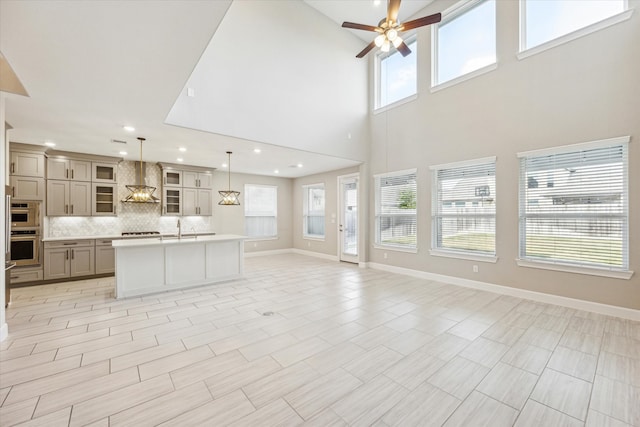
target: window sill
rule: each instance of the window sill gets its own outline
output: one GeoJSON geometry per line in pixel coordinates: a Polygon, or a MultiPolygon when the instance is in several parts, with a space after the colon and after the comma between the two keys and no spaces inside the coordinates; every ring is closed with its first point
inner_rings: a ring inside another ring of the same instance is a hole
{"type": "Polygon", "coordinates": [[[278,240],[279,238],[278,236],[275,236],[271,237],[250,237],[245,240],[247,242],[263,241],[278,240]]]}
{"type": "Polygon", "coordinates": [[[418,97],[417,93],[409,96],[399,100],[387,105],[376,108],[374,108],[373,113],[374,115],[377,114],[381,113],[399,106],[413,101],[417,99],[418,97]]]}
{"type": "Polygon", "coordinates": [[[602,268],[578,266],[568,264],[528,260],[516,259],[518,266],[522,267],[544,269],[548,270],[565,272],[597,276],[628,280],[633,276],[634,272],[629,270],[610,270],[602,268]]]}
{"type": "Polygon", "coordinates": [[[303,236],[303,240],[320,241],[324,242],[325,241],[325,237],[323,235],[322,237],[318,236],[319,237],[311,236],[303,236]]]}
{"type": "Polygon", "coordinates": [[[450,251],[440,250],[433,250],[432,248],[429,252],[431,256],[434,256],[451,258],[491,263],[497,263],[498,257],[490,255],[483,255],[450,251]]]}
{"type": "Polygon", "coordinates": [[[521,60],[547,50],[561,45],[611,26],[629,19],[632,16],[634,9],[629,9],[627,10],[595,23],[559,37],[551,40],[544,43],[521,51],[517,54],[517,58],[521,60]]]}
{"type": "Polygon", "coordinates": [[[372,246],[376,249],[392,251],[408,253],[418,253],[418,249],[416,248],[395,246],[391,245],[387,245],[375,244],[372,246]]]}
{"type": "Polygon", "coordinates": [[[466,74],[460,76],[448,81],[431,86],[431,94],[439,91],[450,87],[493,71],[497,69],[497,63],[493,63],[479,69],[466,74]]]}

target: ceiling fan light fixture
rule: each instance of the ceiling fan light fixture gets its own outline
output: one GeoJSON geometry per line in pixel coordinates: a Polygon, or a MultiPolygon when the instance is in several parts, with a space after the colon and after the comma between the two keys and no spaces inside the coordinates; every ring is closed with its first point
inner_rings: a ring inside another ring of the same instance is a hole
{"type": "Polygon", "coordinates": [[[389,40],[384,40],[384,41],[381,47],[381,51],[384,52],[389,52],[390,48],[390,44],[389,40]]]}
{"type": "Polygon", "coordinates": [[[386,35],[387,39],[392,42],[398,37],[398,32],[394,28],[390,28],[392,29],[387,30],[386,35]]]}
{"type": "Polygon", "coordinates": [[[385,40],[385,35],[383,34],[381,34],[376,37],[375,36],[374,42],[377,47],[380,48],[383,44],[385,40]]]}
{"type": "Polygon", "coordinates": [[[397,36],[392,42],[395,48],[397,48],[403,43],[403,39],[399,36],[397,36]]]}

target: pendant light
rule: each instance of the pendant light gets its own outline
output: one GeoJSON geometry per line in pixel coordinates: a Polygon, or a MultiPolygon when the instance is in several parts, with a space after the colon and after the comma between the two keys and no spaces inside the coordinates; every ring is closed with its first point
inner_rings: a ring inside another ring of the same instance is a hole
{"type": "Polygon", "coordinates": [[[231,178],[231,168],[230,157],[233,152],[227,151],[228,157],[228,190],[222,190],[218,192],[223,199],[217,204],[222,205],[240,205],[239,196],[241,192],[231,190],[231,184],[230,186],[231,178]]]}
{"type": "Polygon", "coordinates": [[[130,193],[122,200],[123,202],[144,203],[158,203],[161,201],[153,194],[157,188],[145,184],[144,174],[145,165],[142,159],[142,144],[146,139],[142,137],[137,138],[140,142],[140,161],[136,166],[138,174],[138,183],[133,185],[126,185],[126,187],[130,193]]]}

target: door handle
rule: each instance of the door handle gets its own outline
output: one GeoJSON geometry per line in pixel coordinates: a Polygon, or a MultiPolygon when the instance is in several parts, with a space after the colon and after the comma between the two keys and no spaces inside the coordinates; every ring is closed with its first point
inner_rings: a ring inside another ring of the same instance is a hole
{"type": "Polygon", "coordinates": [[[66,250],[65,253],[65,260],[68,260],[69,258],[69,250],[66,250]]]}
{"type": "Polygon", "coordinates": [[[342,232],[343,230],[343,226],[341,223],[339,226],[339,231],[342,232]]]}
{"type": "Polygon", "coordinates": [[[71,257],[72,261],[74,258],[75,252],[72,248],[71,253],[71,257]]]}

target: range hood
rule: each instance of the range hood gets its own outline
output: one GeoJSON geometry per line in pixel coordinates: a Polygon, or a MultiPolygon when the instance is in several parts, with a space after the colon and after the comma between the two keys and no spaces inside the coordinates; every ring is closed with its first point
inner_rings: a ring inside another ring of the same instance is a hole
{"type": "Polygon", "coordinates": [[[146,185],[146,164],[142,160],[142,144],[145,140],[145,138],[139,137],[137,138],[140,142],[140,161],[135,164],[135,175],[138,180],[137,184],[129,185],[125,186],[129,190],[129,194],[121,202],[136,203],[158,203],[161,201],[152,194],[156,191],[156,187],[146,185]]]}

